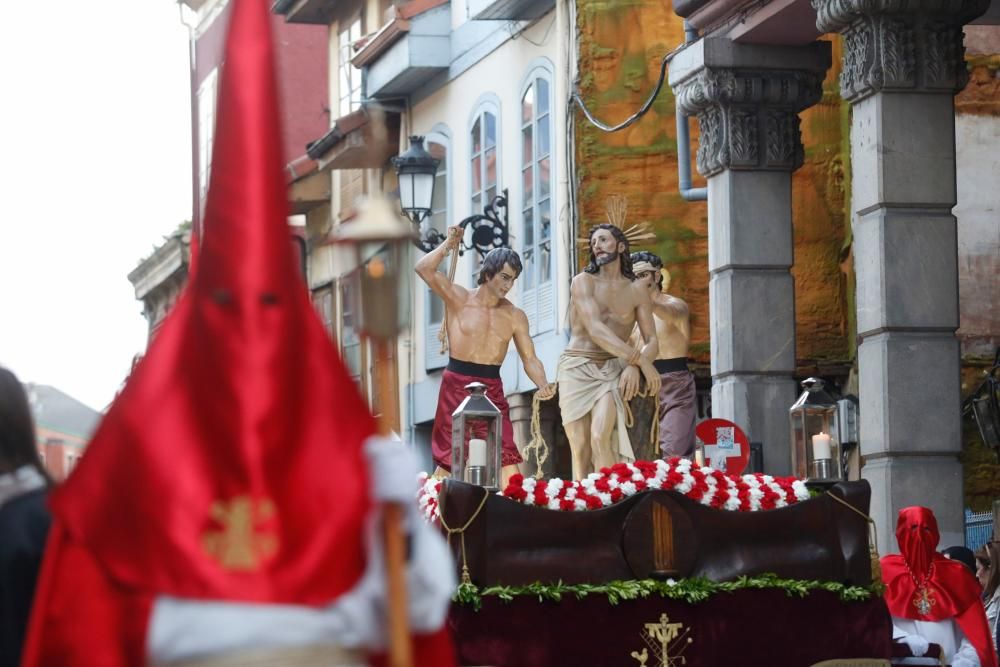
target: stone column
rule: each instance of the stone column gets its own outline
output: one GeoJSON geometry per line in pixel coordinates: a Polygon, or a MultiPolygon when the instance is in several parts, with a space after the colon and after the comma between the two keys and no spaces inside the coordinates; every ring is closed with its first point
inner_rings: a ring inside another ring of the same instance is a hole
{"type": "Polygon", "coordinates": [[[743,428],[751,441],[763,442],[765,470],[774,475],[790,474],[790,432],[788,409],[796,398],[795,315],[794,281],[790,271],[793,261],[791,175],[803,162],[798,112],[820,101],[822,80],[831,62],[830,43],[820,41],[801,48],[737,44],[725,38],[705,38],[679,53],[670,65],[670,81],[681,112],[697,116],[700,132],[696,167],[708,180],[711,363],[713,416],[731,420],[743,428]]]}
{"type": "Polygon", "coordinates": [[[955,332],[959,324],[956,220],[951,211],[956,202],[954,94],[966,85],[962,26],[986,10],[989,0],[812,0],[821,32],[842,32],[844,48],[841,94],[852,106],[851,134],[853,251],[857,278],[857,308],[861,453],[865,462],[860,474],[872,484],[872,513],[878,528],[880,552],[898,551],[893,532],[898,510],[915,503],[933,508],[941,530],[941,547],[964,543],[962,468],[957,456],[961,449],[959,347],[955,332]]]}

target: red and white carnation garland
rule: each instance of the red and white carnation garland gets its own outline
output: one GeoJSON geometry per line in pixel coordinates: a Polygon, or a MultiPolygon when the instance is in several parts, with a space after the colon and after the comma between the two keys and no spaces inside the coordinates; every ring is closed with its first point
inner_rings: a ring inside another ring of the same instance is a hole
{"type": "Polygon", "coordinates": [[[432,523],[438,520],[439,516],[439,511],[438,498],[443,482],[437,478],[431,477],[425,472],[421,472],[418,476],[419,489],[417,494],[418,506],[422,514],[427,521],[432,523]]]}
{"type": "MultiPolygon", "coordinates": [[[[809,492],[803,480],[792,477],[775,477],[763,474],[730,475],[707,466],[700,466],[687,459],[675,457],[668,460],[642,461],[619,463],[591,474],[579,481],[565,481],[560,479],[540,480],[515,474],[501,495],[526,505],[564,511],[584,511],[606,507],[644,490],[651,489],[673,490],[707,506],[722,510],[737,511],[758,511],[784,507],[809,498],[809,492]]],[[[420,508],[428,520],[436,520],[441,481],[423,476],[421,489],[418,495],[420,508]]]]}

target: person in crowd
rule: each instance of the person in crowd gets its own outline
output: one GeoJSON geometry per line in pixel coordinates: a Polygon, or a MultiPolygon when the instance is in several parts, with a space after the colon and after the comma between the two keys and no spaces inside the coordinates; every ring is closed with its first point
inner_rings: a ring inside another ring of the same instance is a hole
{"type": "Polygon", "coordinates": [[[997,667],[996,650],[990,637],[983,606],[980,602],[980,587],[966,566],[957,561],[948,559],[936,551],[939,540],[938,526],[933,512],[926,507],[912,506],[899,511],[895,535],[901,553],[884,556],[881,560],[885,588],[884,597],[892,618],[894,640],[908,645],[913,655],[922,656],[927,652],[930,642],[940,646],[944,663],[957,667],[997,667]]]}
{"type": "Polygon", "coordinates": [[[975,553],[976,569],[976,576],[983,589],[983,599],[987,620],[994,643],[994,647],[1000,646],[1000,542],[993,541],[984,545],[975,553]]]}
{"type": "Polygon", "coordinates": [[[0,367],[0,665],[18,665],[45,543],[50,523],[46,500],[50,480],[42,463],[36,446],[34,425],[27,396],[18,378],[8,369],[0,367]]]}
{"type": "Polygon", "coordinates": [[[976,566],[974,554],[971,550],[964,546],[951,546],[941,551],[942,555],[946,558],[960,562],[968,568],[970,572],[976,573],[976,566]]]}

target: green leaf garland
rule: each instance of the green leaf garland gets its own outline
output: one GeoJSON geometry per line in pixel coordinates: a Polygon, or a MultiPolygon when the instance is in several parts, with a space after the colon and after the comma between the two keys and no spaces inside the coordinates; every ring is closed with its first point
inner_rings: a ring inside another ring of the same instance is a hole
{"type": "Polygon", "coordinates": [[[604,595],[612,606],[624,601],[646,598],[653,595],[694,604],[708,599],[713,595],[747,589],[781,589],[790,597],[807,597],[813,590],[823,590],[836,594],[844,602],[862,601],[882,594],[873,587],[849,586],[836,582],[826,582],[811,580],[784,579],[769,573],[756,576],[742,576],[733,581],[718,582],[698,577],[675,580],[622,580],[599,584],[564,584],[560,581],[552,584],[538,582],[521,586],[492,586],[481,589],[473,583],[461,583],[452,599],[457,603],[471,606],[477,611],[481,608],[483,597],[492,596],[509,603],[518,597],[531,596],[542,602],[559,602],[566,596],[573,595],[577,600],[592,595],[604,595]]]}

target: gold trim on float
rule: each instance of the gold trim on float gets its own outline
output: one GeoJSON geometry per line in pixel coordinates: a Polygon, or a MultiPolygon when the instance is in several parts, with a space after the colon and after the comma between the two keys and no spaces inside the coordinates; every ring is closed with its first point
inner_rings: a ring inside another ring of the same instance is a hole
{"type": "Polygon", "coordinates": [[[640,667],[675,667],[688,664],[686,658],[683,654],[693,642],[693,638],[689,636],[691,631],[679,622],[671,623],[666,613],[661,613],[658,622],[644,624],[644,632],[639,633],[646,646],[640,651],[631,651],[630,656],[639,663],[640,667]],[[651,657],[653,662],[646,666],[651,657]]]}

